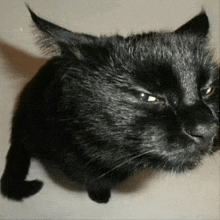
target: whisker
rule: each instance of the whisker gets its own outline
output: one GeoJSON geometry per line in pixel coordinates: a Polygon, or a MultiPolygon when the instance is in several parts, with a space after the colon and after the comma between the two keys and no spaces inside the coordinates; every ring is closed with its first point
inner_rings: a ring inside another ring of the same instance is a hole
{"type": "Polygon", "coordinates": [[[150,153],[155,152],[155,150],[150,150],[152,151],[145,152],[135,156],[121,163],[110,170],[104,173],[98,177],[93,181],[95,181],[103,177],[112,172],[118,168],[131,161],[137,158],[150,153]]]}

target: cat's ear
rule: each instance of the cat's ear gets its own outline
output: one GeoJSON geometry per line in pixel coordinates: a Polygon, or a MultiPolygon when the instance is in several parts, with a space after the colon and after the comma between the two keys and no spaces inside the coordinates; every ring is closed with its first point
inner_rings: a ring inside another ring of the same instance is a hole
{"type": "Polygon", "coordinates": [[[86,45],[93,44],[98,38],[94,36],[72,32],[59,26],[45,20],[36,15],[30,8],[28,5],[26,5],[36,26],[40,31],[41,32],[40,39],[40,44],[42,48],[47,50],[47,51],[64,54],[70,52],[79,58],[82,58],[82,55],[80,51],[80,46],[82,45],[86,45]]]}
{"type": "Polygon", "coordinates": [[[207,36],[209,29],[209,21],[207,16],[205,12],[203,10],[201,13],[193,18],[183,25],[177,29],[174,33],[180,34],[189,33],[194,34],[205,37],[207,36]]]}

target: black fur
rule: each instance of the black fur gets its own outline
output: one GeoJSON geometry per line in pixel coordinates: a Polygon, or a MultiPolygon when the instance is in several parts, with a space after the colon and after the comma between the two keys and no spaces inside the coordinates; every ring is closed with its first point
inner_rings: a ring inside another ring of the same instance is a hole
{"type": "Polygon", "coordinates": [[[41,189],[42,183],[37,180],[29,182],[25,180],[30,162],[30,158],[34,157],[52,162],[58,165],[70,179],[86,186],[90,198],[97,202],[104,203],[108,202],[111,188],[116,184],[124,180],[134,171],[146,168],[160,169],[179,172],[193,169],[200,161],[203,156],[212,153],[214,148],[213,143],[219,123],[218,76],[211,54],[207,48],[207,36],[209,28],[209,21],[204,11],[174,32],[153,32],[125,37],[120,36],[98,37],[71,32],[42,19],[29,9],[33,20],[41,33],[41,46],[57,54],[45,64],[27,85],[21,94],[12,122],[11,147],[8,153],[6,167],[1,180],[1,190],[3,195],[16,200],[33,195],[41,189]]]}

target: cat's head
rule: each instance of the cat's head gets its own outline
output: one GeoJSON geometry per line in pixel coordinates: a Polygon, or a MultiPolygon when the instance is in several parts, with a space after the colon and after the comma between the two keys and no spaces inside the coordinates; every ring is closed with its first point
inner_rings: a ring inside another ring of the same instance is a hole
{"type": "Polygon", "coordinates": [[[95,161],[106,166],[133,170],[146,167],[178,171],[182,171],[194,168],[204,155],[213,152],[213,141],[216,135],[219,123],[218,78],[212,56],[208,49],[207,38],[209,27],[209,21],[204,11],[173,32],[153,32],[123,37],[118,35],[97,37],[84,34],[75,33],[62,28],[40,18],[30,10],[33,20],[44,36],[42,44],[53,51],[57,52],[61,60],[59,70],[62,93],[57,104],[57,113],[64,130],[69,133],[71,137],[85,155],[95,161]]]}

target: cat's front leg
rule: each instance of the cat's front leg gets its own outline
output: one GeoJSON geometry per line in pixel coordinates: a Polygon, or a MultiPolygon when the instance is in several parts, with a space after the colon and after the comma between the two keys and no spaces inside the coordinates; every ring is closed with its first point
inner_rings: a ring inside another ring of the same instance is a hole
{"type": "Polygon", "coordinates": [[[16,144],[12,144],[8,153],[7,157],[6,166],[3,175],[1,179],[1,191],[2,195],[14,200],[18,200],[18,201],[35,194],[36,193],[41,189],[43,184],[42,182],[37,180],[29,181],[25,181],[26,176],[28,172],[28,170],[30,163],[30,156],[28,151],[21,146],[22,145],[18,143],[16,144]]]}
{"type": "Polygon", "coordinates": [[[98,203],[107,203],[109,200],[111,196],[111,191],[110,187],[105,184],[104,184],[101,182],[98,183],[96,182],[94,183],[89,185],[88,190],[88,194],[90,198],[94,201],[98,203]]]}

